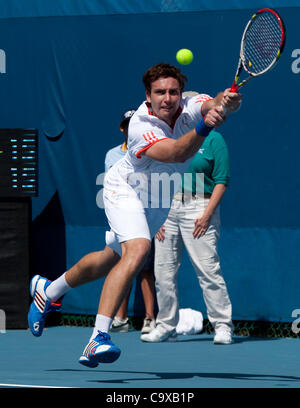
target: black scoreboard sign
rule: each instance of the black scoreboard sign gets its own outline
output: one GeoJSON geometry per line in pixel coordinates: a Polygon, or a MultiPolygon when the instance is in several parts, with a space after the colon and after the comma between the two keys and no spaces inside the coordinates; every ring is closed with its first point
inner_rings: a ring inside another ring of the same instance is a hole
{"type": "Polygon", "coordinates": [[[37,168],[38,160],[38,133],[37,129],[0,129],[0,197],[30,197],[37,196],[38,190],[38,172],[37,168]]]}

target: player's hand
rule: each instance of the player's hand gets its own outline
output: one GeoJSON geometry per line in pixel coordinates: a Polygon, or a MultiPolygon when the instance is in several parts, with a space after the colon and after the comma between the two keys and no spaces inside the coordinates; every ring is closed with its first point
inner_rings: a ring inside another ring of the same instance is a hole
{"type": "Polygon", "coordinates": [[[195,238],[199,238],[203,236],[206,232],[210,224],[210,219],[211,217],[203,215],[202,216],[196,219],[194,223],[194,227],[193,236],[195,238]]]}
{"type": "Polygon", "coordinates": [[[156,233],[155,238],[159,240],[157,241],[164,241],[165,237],[165,228],[163,224],[162,227],[160,227],[159,231],[156,233]]]}
{"type": "Polygon", "coordinates": [[[242,96],[240,93],[232,92],[231,93],[230,88],[229,88],[224,91],[222,99],[221,106],[223,107],[224,111],[223,115],[227,115],[237,111],[240,107],[242,100],[242,96]]]}
{"type": "Polygon", "coordinates": [[[221,106],[215,106],[208,111],[204,119],[204,122],[206,126],[211,127],[219,127],[222,123],[224,119],[223,114],[223,110],[221,106]]]}

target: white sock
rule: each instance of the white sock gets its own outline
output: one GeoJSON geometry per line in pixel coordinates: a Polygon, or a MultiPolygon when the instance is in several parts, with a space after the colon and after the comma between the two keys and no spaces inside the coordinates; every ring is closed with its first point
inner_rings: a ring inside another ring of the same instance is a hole
{"type": "Polygon", "coordinates": [[[98,313],[95,320],[95,324],[92,335],[90,339],[90,342],[98,333],[98,331],[108,333],[109,330],[113,319],[110,318],[106,316],[99,314],[98,313]]]}
{"type": "Polygon", "coordinates": [[[61,297],[66,293],[72,288],[66,281],[65,277],[65,273],[55,280],[47,287],[46,291],[46,295],[51,301],[55,301],[61,297]]]}

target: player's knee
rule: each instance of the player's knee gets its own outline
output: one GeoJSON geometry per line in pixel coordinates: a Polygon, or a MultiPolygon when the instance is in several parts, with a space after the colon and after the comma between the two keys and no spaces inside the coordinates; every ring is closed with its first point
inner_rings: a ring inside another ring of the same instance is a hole
{"type": "Polygon", "coordinates": [[[151,245],[150,241],[145,239],[136,239],[131,242],[126,245],[123,252],[123,257],[125,257],[127,261],[127,262],[131,264],[133,269],[138,269],[144,263],[145,259],[150,251],[151,245]]]}
{"type": "Polygon", "coordinates": [[[145,242],[139,242],[133,249],[132,253],[131,253],[136,260],[137,266],[138,266],[145,263],[144,262],[150,250],[150,242],[145,240],[143,241],[145,242]]]}

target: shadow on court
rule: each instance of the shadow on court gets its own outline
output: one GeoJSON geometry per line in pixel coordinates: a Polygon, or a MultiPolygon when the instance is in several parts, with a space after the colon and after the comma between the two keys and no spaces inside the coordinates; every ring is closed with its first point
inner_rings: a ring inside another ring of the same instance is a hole
{"type": "MultiPolygon", "coordinates": [[[[231,380],[257,381],[258,382],[265,381],[275,382],[273,381],[282,382],[293,382],[298,388],[300,381],[300,377],[283,375],[239,373],[213,373],[198,372],[176,373],[164,372],[142,371],[124,371],[118,370],[114,371],[110,370],[94,370],[90,373],[103,375],[105,373],[113,373],[114,375],[119,374],[134,375],[138,374],[141,377],[134,377],[134,381],[141,381],[147,383],[147,381],[160,380],[188,380],[193,378],[206,379],[231,380]],[[147,376],[151,376],[151,379],[147,376]]],[[[128,378],[116,379],[87,380],[87,382],[106,384],[125,384],[132,381],[132,377],[128,378]]],[[[54,369],[46,371],[59,372],[82,372],[86,373],[86,370],[66,369],[54,369]]]]}

